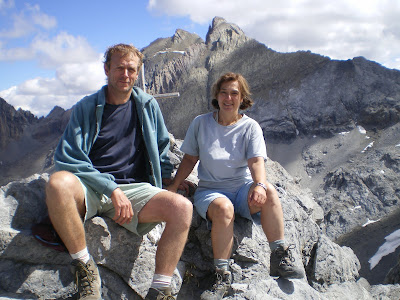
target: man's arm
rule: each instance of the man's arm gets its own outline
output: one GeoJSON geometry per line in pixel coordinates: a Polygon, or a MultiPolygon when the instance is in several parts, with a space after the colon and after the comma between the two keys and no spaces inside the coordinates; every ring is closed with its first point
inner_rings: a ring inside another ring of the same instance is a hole
{"type": "Polygon", "coordinates": [[[93,167],[92,163],[88,156],[96,131],[96,122],[94,110],[89,110],[87,102],[86,104],[81,101],[74,108],[69,121],[57,147],[54,158],[56,170],[64,170],[72,173],[76,175],[80,178],[94,190],[102,194],[109,196],[117,187],[113,176],[109,174],[101,173],[93,167]]]}

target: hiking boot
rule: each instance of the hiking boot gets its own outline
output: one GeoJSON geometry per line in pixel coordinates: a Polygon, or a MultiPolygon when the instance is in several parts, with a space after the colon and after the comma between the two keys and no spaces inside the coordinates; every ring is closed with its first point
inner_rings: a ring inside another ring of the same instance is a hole
{"type": "Polygon", "coordinates": [[[232,280],[232,275],[230,271],[226,271],[222,269],[217,268],[215,274],[215,282],[211,288],[210,290],[204,291],[201,295],[201,299],[204,300],[218,300],[223,298],[228,292],[231,286],[232,280]]]}
{"type": "Polygon", "coordinates": [[[169,288],[165,290],[161,290],[154,288],[150,288],[147,295],[146,296],[145,300],[173,300],[177,299],[172,295],[171,288],[169,288]]]}
{"type": "Polygon", "coordinates": [[[290,278],[294,279],[295,278],[304,278],[304,271],[294,265],[295,260],[292,255],[291,250],[296,246],[292,245],[288,247],[280,246],[271,253],[270,260],[270,276],[277,276],[288,279],[290,278]]]}
{"type": "Polygon", "coordinates": [[[78,291],[78,299],[92,300],[96,300],[101,299],[101,281],[98,270],[97,266],[92,257],[90,259],[86,265],[81,260],[73,260],[71,264],[72,266],[72,272],[75,277],[75,283],[77,287],[78,291]]]}

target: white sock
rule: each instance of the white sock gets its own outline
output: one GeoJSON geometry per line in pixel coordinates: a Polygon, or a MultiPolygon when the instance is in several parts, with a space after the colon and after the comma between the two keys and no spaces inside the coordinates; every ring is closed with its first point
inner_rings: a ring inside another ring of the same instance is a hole
{"type": "Polygon", "coordinates": [[[73,259],[77,259],[81,261],[86,264],[89,260],[90,259],[90,255],[89,255],[87,247],[84,248],[84,249],[76,253],[72,254],[70,254],[72,258],[73,259]]]}
{"type": "Polygon", "coordinates": [[[214,259],[214,266],[219,269],[222,269],[226,271],[229,271],[229,260],[227,259],[214,259]]]}
{"type": "Polygon", "coordinates": [[[159,274],[154,274],[153,279],[151,286],[151,288],[154,288],[160,290],[164,290],[169,287],[170,287],[172,279],[172,278],[173,277],[159,274]]]}
{"type": "Polygon", "coordinates": [[[285,244],[285,240],[275,240],[277,241],[269,242],[270,250],[272,251],[276,249],[280,246],[284,246],[285,244]]]}

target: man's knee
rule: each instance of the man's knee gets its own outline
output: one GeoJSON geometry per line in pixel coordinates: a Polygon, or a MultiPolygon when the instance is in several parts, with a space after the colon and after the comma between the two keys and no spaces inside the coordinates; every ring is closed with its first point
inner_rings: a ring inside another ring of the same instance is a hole
{"type": "Polygon", "coordinates": [[[81,189],[80,183],[76,176],[69,172],[65,171],[60,171],[51,175],[47,184],[46,185],[46,202],[48,203],[54,201],[58,201],[63,199],[63,197],[59,197],[59,195],[66,195],[70,194],[71,196],[75,197],[76,194],[80,193],[79,187],[81,189]]]}
{"type": "Polygon", "coordinates": [[[177,207],[178,211],[187,227],[190,227],[193,213],[193,206],[192,202],[183,196],[178,194],[176,194],[177,207]]]}
{"type": "Polygon", "coordinates": [[[72,183],[72,177],[75,176],[71,173],[66,171],[60,171],[51,175],[48,182],[46,186],[46,191],[50,192],[54,190],[58,190],[68,188],[72,183]]]}
{"type": "Polygon", "coordinates": [[[74,177],[76,179],[75,175],[70,172],[66,171],[59,171],[52,174],[49,179],[48,184],[52,185],[54,184],[58,184],[71,183],[74,181],[74,177]]]}

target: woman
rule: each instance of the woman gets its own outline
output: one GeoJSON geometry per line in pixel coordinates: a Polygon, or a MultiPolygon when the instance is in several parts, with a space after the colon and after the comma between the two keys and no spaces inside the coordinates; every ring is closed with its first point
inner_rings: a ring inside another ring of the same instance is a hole
{"type": "Polygon", "coordinates": [[[199,184],[194,196],[194,204],[197,211],[203,218],[212,222],[211,236],[217,280],[212,289],[202,294],[202,299],[221,299],[229,289],[232,277],[228,267],[233,243],[233,233],[234,215],[238,214],[261,225],[270,245],[272,251],[270,276],[280,276],[286,278],[300,278],[304,276],[303,272],[292,265],[290,251],[285,245],[284,238],[284,229],[282,208],[275,187],[266,181],[265,162],[267,158],[265,145],[262,130],[258,123],[239,111],[249,108],[253,104],[247,82],[242,75],[234,73],[227,73],[220,77],[213,87],[213,96],[212,105],[218,110],[196,117],[192,122],[188,130],[181,149],[185,154],[175,177],[168,189],[174,192],[191,172],[199,160],[198,174],[199,178],[199,184]]]}

